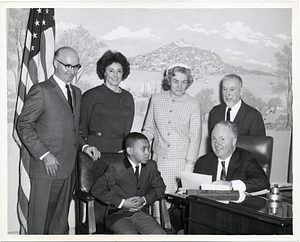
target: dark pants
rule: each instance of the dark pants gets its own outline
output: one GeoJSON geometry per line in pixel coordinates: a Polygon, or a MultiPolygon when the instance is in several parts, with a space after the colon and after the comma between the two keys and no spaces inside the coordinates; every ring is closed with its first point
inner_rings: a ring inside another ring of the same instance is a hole
{"type": "Polygon", "coordinates": [[[75,184],[75,172],[73,171],[71,175],[67,179],[55,180],[39,180],[31,179],[31,189],[29,203],[28,228],[28,234],[69,234],[69,228],[68,219],[69,209],[75,184]]]}
{"type": "Polygon", "coordinates": [[[125,217],[120,219],[111,225],[110,228],[113,231],[118,234],[166,234],[166,233],[156,220],[154,218],[147,214],[142,211],[138,211],[140,212],[136,212],[131,216],[125,217]]]}

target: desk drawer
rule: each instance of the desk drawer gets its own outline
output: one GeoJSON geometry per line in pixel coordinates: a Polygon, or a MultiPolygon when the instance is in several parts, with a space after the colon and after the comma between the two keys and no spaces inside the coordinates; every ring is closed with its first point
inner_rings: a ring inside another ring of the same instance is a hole
{"type": "Polygon", "coordinates": [[[260,216],[248,216],[245,214],[239,213],[239,211],[235,212],[233,208],[226,210],[226,204],[222,204],[217,202],[211,201],[210,204],[206,202],[196,201],[198,202],[190,202],[189,207],[188,230],[188,234],[229,234],[248,235],[255,234],[260,235],[283,234],[292,234],[292,223],[287,225],[281,224],[277,224],[266,221],[261,220],[260,216]]]}

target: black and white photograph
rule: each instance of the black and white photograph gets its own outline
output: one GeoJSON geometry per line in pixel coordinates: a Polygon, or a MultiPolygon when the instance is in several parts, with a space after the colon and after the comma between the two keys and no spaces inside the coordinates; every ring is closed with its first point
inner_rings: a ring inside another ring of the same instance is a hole
{"type": "Polygon", "coordinates": [[[184,2],[168,1],[147,2],[129,1],[82,2],[0,1],[1,43],[1,188],[1,223],[0,241],[227,241],[299,241],[299,38],[299,1],[188,1],[184,2]]]}

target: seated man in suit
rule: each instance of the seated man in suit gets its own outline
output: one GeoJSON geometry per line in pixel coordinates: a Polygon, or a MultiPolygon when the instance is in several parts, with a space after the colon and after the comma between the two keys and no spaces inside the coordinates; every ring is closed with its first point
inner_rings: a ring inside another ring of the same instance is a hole
{"type": "Polygon", "coordinates": [[[109,205],[105,218],[106,227],[118,234],[166,234],[163,229],[155,219],[146,213],[147,209],[146,205],[152,203],[163,195],[165,191],[165,185],[158,169],[155,161],[149,160],[150,146],[147,137],[140,133],[133,132],[127,135],[124,139],[124,145],[126,150],[127,156],[122,160],[111,163],[105,173],[96,181],[91,190],[91,192],[96,198],[109,205]]]}
{"type": "Polygon", "coordinates": [[[258,135],[264,136],[266,135],[264,122],[261,113],[256,109],[246,104],[241,98],[243,91],[243,82],[240,76],[233,74],[229,74],[224,77],[221,81],[222,95],[224,103],[216,106],[210,111],[208,125],[209,133],[210,135],[213,128],[214,128],[215,124],[223,120],[231,121],[237,124],[239,134],[248,135],[258,135]]]}
{"type": "Polygon", "coordinates": [[[196,163],[194,168],[194,172],[208,175],[212,175],[213,184],[220,185],[227,185],[235,190],[252,192],[270,188],[270,184],[267,176],[259,164],[253,154],[243,149],[236,147],[236,145],[238,134],[238,129],[236,124],[229,121],[222,121],[217,123],[212,131],[211,138],[211,144],[213,151],[199,158],[196,163]]]}

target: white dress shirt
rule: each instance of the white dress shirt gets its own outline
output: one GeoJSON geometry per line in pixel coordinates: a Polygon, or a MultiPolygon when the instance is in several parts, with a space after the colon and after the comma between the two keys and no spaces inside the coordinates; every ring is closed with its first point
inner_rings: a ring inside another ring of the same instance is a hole
{"type": "MultiPolygon", "coordinates": [[[[231,156],[226,159],[222,159],[218,158],[218,162],[217,171],[216,180],[220,180],[221,170],[222,172],[222,166],[221,162],[224,161],[225,161],[226,174],[228,174],[228,168],[231,157],[231,156]]],[[[239,180],[231,180],[233,190],[238,190],[244,192],[246,189],[246,187],[243,181],[239,180]]]]}
{"type": "MultiPolygon", "coordinates": [[[[141,173],[141,163],[136,164],[128,157],[127,157],[133,169],[133,170],[135,174],[136,168],[136,166],[138,166],[139,172],[139,176],[141,173]]],[[[122,200],[119,206],[118,207],[118,208],[122,208],[123,205],[125,201],[125,199],[122,199],[122,200]]],[[[142,196],[144,200],[144,204],[143,205],[147,204],[146,203],[146,200],[144,196],[142,196]]]]}
{"type": "MultiPolygon", "coordinates": [[[[242,103],[241,98],[232,108],[231,106],[230,117],[230,121],[233,122],[240,108],[242,103]]],[[[228,108],[226,105],[225,115],[224,113],[225,117],[224,120],[226,120],[227,116],[227,112],[228,108]]]]}
{"type": "MultiPolygon", "coordinates": [[[[55,81],[56,81],[58,85],[61,89],[66,99],[67,100],[68,100],[67,91],[66,84],[70,86],[70,83],[66,83],[64,82],[54,74],[53,77],[55,81]]],[[[73,98],[73,96],[72,89],[70,87],[70,91],[73,98]]]]}
{"type": "MultiPolygon", "coordinates": [[[[238,190],[240,195],[238,200],[236,201],[232,201],[238,203],[242,202],[245,198],[245,194],[246,186],[243,181],[239,180],[231,180],[232,185],[232,189],[234,190],[238,190]]],[[[221,176],[222,166],[221,162],[224,161],[225,161],[226,175],[228,174],[228,168],[231,157],[231,156],[226,159],[222,159],[218,158],[218,164],[217,169],[216,180],[221,180],[221,176]]]]}

